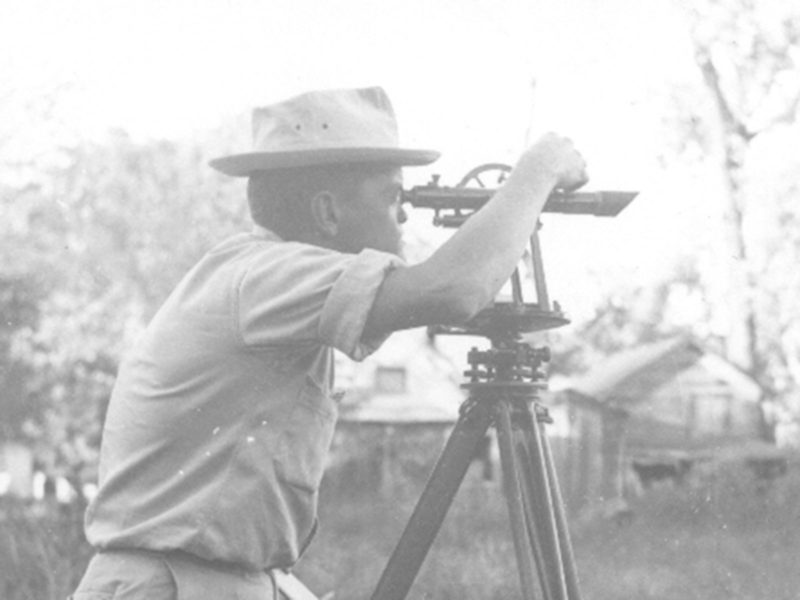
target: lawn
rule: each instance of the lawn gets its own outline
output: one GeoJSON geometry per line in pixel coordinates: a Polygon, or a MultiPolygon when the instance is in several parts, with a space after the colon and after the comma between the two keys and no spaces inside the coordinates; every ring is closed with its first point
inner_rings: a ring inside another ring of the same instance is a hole
{"type": "MultiPolygon", "coordinates": [[[[800,597],[800,465],[793,463],[788,474],[766,485],[757,481],[738,465],[724,464],[708,468],[681,487],[667,486],[647,492],[633,502],[634,519],[623,525],[601,520],[573,522],[573,536],[583,596],[587,600],[795,600],[800,597]]],[[[433,600],[506,599],[520,598],[518,577],[504,500],[497,481],[483,482],[477,470],[466,479],[408,598],[433,600]]],[[[335,592],[336,599],[368,599],[413,507],[420,484],[407,485],[388,498],[360,490],[334,491],[327,485],[321,500],[321,528],[317,539],[298,565],[297,573],[317,593],[335,592]]],[[[0,597],[4,600],[63,600],[82,571],[90,552],[79,536],[74,515],[65,510],[34,515],[30,510],[6,502],[0,515],[0,597]]]]}
{"type": "MultiPolygon", "coordinates": [[[[795,600],[800,597],[800,470],[795,463],[787,476],[767,484],[755,480],[749,471],[734,463],[710,466],[680,488],[667,486],[651,490],[633,502],[634,519],[624,524],[600,520],[573,523],[573,537],[582,591],[585,600],[795,600]]],[[[497,482],[484,483],[475,475],[463,485],[408,598],[433,599],[509,599],[521,597],[513,548],[504,501],[497,482]]],[[[413,492],[409,491],[389,500],[370,498],[337,502],[335,498],[323,498],[321,533],[298,567],[298,572],[317,593],[336,591],[336,598],[368,598],[413,507],[413,492]]]]}

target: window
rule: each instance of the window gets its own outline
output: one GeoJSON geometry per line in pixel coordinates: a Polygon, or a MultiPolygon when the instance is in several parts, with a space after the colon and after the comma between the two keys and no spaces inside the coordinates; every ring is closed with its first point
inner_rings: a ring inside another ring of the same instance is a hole
{"type": "Polygon", "coordinates": [[[375,379],[375,388],[378,393],[393,394],[402,394],[406,392],[406,377],[407,375],[405,367],[396,367],[380,366],[376,368],[375,379]]]}

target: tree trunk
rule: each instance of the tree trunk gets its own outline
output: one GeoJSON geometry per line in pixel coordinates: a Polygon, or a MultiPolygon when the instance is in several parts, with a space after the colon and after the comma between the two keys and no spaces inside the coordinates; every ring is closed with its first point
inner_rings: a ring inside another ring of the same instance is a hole
{"type": "Polygon", "coordinates": [[[728,283],[727,296],[732,308],[726,352],[728,359],[753,378],[763,388],[760,427],[762,439],[771,443],[775,441],[774,427],[767,419],[766,403],[771,401],[768,384],[765,361],[761,358],[759,346],[759,319],[756,308],[757,278],[751,260],[744,228],[746,200],[742,184],[745,161],[750,142],[755,136],[737,117],[732,110],[721,87],[718,73],[707,51],[698,48],[695,58],[715,107],[720,154],[719,164],[724,187],[723,216],[725,254],[730,257],[728,264],[728,283]]]}

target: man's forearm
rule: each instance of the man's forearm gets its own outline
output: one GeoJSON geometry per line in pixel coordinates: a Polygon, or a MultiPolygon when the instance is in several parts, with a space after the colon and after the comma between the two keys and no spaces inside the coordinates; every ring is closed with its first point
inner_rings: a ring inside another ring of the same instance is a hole
{"type": "MultiPolygon", "coordinates": [[[[466,221],[426,262],[426,266],[444,278],[452,281],[453,288],[461,290],[461,301],[465,303],[465,313],[474,314],[490,302],[509,278],[524,252],[525,247],[536,226],[536,222],[547,199],[557,182],[557,178],[543,170],[530,174],[514,170],[503,187],[475,214],[466,221]]],[[[537,165],[518,165],[530,169],[535,169],[537,165]]]]}
{"type": "Polygon", "coordinates": [[[395,270],[388,275],[377,295],[365,326],[365,335],[378,335],[405,328],[436,324],[463,324],[488,305],[509,278],[521,257],[547,199],[555,187],[575,188],[586,181],[585,163],[569,141],[554,134],[548,134],[523,154],[501,189],[457,230],[451,238],[420,264],[395,270]]]}

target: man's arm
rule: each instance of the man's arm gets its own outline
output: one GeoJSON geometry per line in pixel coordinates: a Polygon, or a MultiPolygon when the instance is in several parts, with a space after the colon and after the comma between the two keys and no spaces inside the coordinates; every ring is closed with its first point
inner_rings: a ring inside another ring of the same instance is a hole
{"type": "Polygon", "coordinates": [[[585,162],[569,141],[554,134],[548,134],[527,150],[521,157],[503,186],[476,214],[472,216],[427,260],[417,265],[396,269],[388,275],[375,300],[364,330],[364,336],[377,336],[401,329],[436,324],[463,324],[488,305],[511,275],[522,255],[548,196],[555,188],[574,189],[586,182],[585,162]]]}

